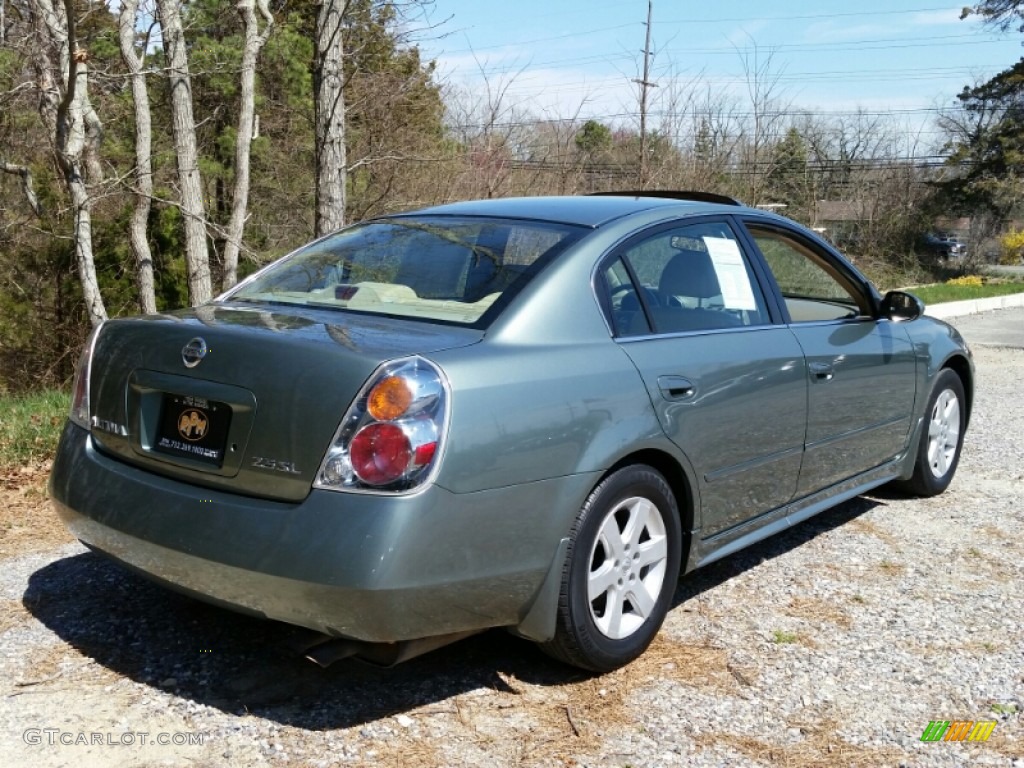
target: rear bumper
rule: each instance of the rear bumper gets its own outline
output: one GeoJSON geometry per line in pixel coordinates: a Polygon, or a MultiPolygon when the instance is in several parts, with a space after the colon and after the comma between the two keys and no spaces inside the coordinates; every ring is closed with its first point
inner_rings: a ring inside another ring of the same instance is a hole
{"type": "Polygon", "coordinates": [[[84,543],[157,580],[211,602],[334,635],[370,642],[392,642],[520,623],[530,609],[575,514],[596,478],[588,474],[467,494],[454,494],[434,485],[413,496],[393,497],[314,490],[299,503],[281,503],[201,488],[132,467],[97,451],[86,431],[69,423],[63,434],[50,481],[55,508],[70,530],[84,543]]]}

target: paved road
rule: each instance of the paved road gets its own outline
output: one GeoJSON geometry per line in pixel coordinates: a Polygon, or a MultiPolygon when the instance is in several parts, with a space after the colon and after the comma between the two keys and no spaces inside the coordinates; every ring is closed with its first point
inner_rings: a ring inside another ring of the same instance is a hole
{"type": "Polygon", "coordinates": [[[1024,308],[1014,308],[949,319],[950,323],[959,329],[971,346],[994,346],[1024,349],[1024,308]]]}

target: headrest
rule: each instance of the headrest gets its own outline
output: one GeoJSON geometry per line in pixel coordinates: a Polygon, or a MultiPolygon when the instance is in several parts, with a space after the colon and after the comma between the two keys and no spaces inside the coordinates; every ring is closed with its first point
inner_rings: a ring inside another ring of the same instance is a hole
{"type": "Polygon", "coordinates": [[[669,261],[661,276],[659,284],[659,293],[663,296],[687,296],[704,299],[721,295],[722,291],[709,253],[693,250],[681,250],[669,261]]]}

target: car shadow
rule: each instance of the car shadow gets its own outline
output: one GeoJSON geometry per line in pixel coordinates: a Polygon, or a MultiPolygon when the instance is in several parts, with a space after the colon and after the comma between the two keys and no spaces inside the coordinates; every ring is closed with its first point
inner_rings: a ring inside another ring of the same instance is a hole
{"type": "MultiPolygon", "coordinates": [[[[85,553],[56,560],[32,574],[22,601],[27,610],[56,635],[93,661],[129,679],[228,713],[253,714],[286,725],[313,730],[358,726],[395,714],[445,702],[462,693],[484,688],[515,693],[515,680],[549,687],[583,681],[593,675],[552,661],[531,644],[500,630],[487,631],[386,670],[347,659],[322,670],[293,649],[302,631],[288,625],[237,614],[171,592],[97,554],[85,553]]],[[[823,513],[798,526],[682,578],[674,595],[673,608],[766,560],[776,558],[853,519],[880,503],[862,496],[823,513]]]]}
{"type": "Polygon", "coordinates": [[[897,493],[876,489],[868,496],[859,496],[825,511],[799,524],[689,574],[681,580],[674,597],[673,608],[768,560],[781,556],[807,543],[816,537],[846,524],[876,507],[885,505],[885,500],[903,498],[897,493]]]}

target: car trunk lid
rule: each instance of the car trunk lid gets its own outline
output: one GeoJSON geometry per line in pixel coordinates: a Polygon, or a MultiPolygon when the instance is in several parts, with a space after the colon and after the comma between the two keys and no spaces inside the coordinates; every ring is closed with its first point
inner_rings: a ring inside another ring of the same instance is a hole
{"type": "Polygon", "coordinates": [[[91,378],[91,419],[93,438],[101,450],[151,471],[208,487],[287,501],[300,500],[307,495],[326,450],[346,410],[369,376],[382,361],[472,344],[480,339],[483,331],[382,317],[266,305],[215,304],[177,313],[109,321],[96,341],[91,378]]]}

